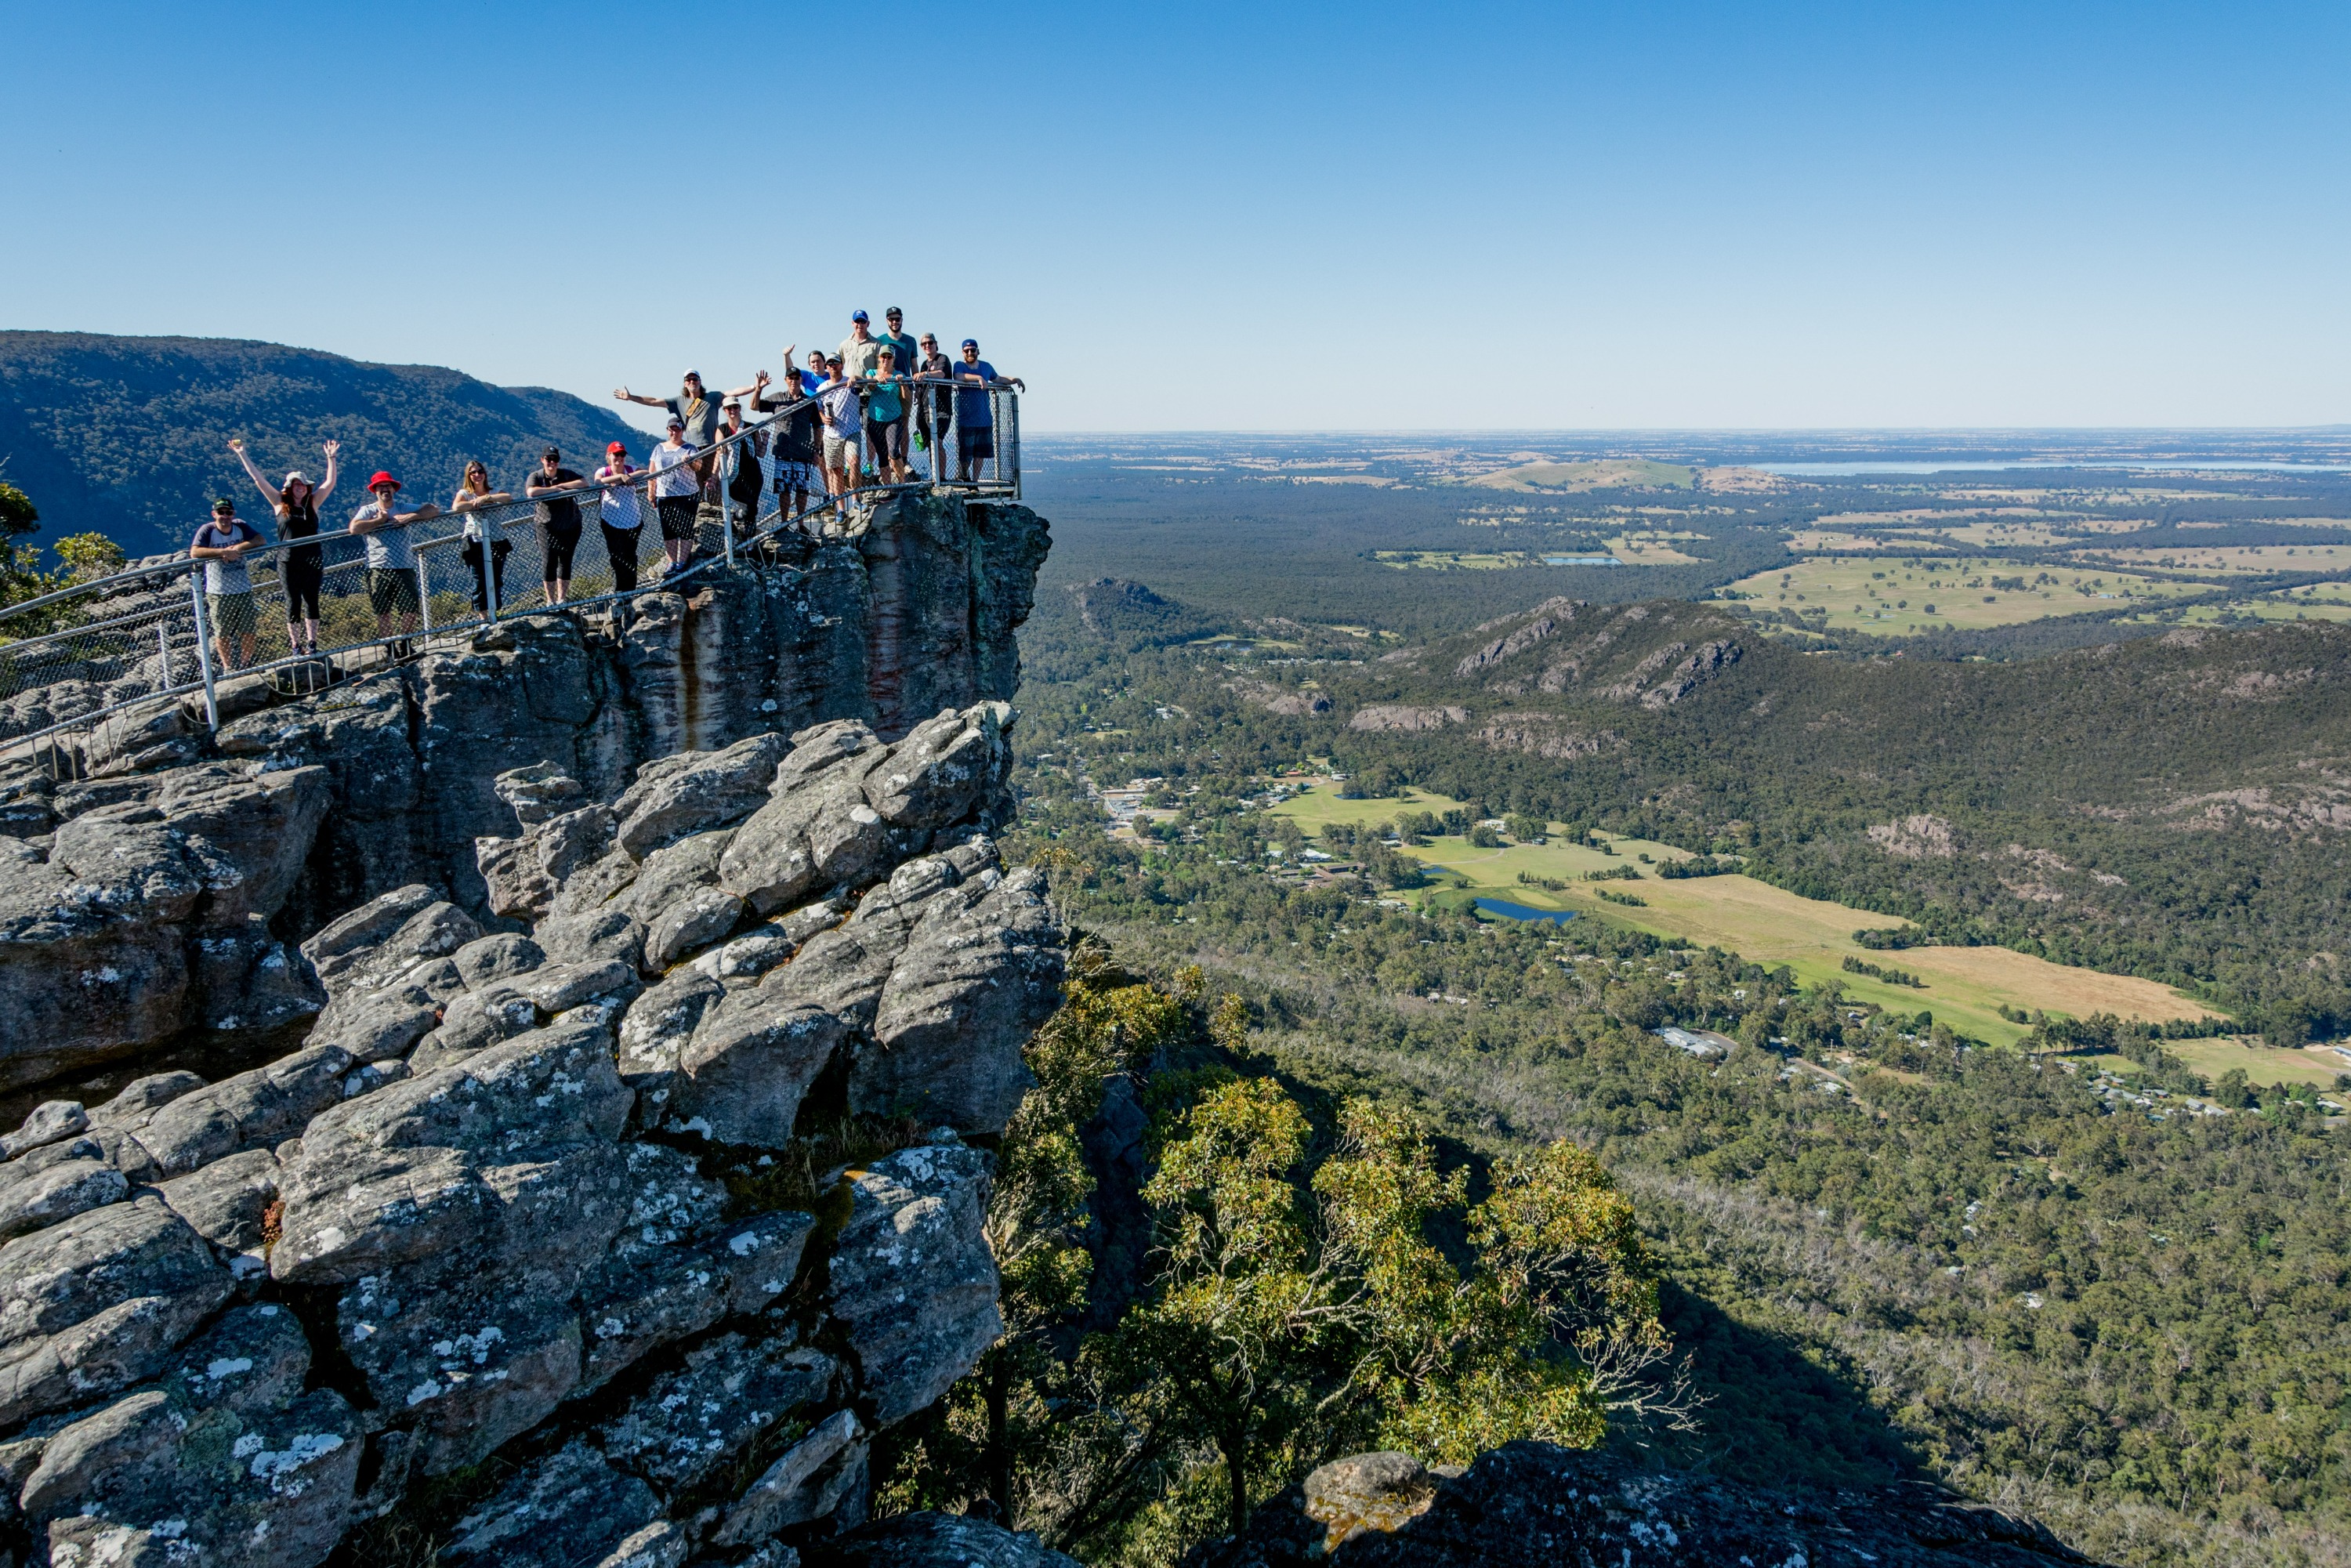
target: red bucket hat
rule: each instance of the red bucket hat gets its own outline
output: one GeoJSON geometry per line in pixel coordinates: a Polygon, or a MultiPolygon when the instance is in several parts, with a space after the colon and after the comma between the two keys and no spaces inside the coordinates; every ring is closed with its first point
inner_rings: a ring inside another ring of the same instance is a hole
{"type": "Polygon", "coordinates": [[[386,471],[379,471],[369,480],[367,488],[371,491],[388,485],[396,490],[402,487],[400,482],[386,471]]]}

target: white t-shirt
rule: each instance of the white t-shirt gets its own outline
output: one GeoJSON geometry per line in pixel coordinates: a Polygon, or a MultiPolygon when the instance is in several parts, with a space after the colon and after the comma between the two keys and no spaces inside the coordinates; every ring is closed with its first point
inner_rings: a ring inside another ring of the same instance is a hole
{"type": "MultiPolygon", "coordinates": [[[[410,525],[402,525],[363,533],[366,566],[375,570],[412,570],[417,564],[410,536],[410,525]]],[[[353,521],[371,521],[396,514],[396,507],[389,509],[380,503],[372,501],[354,512],[353,521]]]]}
{"type": "Polygon", "coordinates": [[[698,484],[689,466],[696,452],[690,446],[673,447],[664,442],[653,446],[649,457],[649,468],[653,476],[653,494],[658,497],[678,497],[698,494],[698,484]]]}
{"type": "Polygon", "coordinates": [[[862,436],[862,404],[861,397],[852,385],[843,382],[834,382],[819,393],[819,402],[827,424],[829,434],[844,442],[856,441],[862,436]]]}
{"type": "MultiPolygon", "coordinates": [[[[469,510],[464,514],[463,535],[466,539],[475,542],[500,542],[505,537],[503,526],[494,508],[487,511],[469,510]]],[[[469,497],[470,492],[461,490],[453,497],[451,507],[453,511],[469,497]]]]}
{"type": "MultiPolygon", "coordinates": [[[[615,486],[603,491],[601,503],[601,517],[603,525],[618,529],[635,529],[642,525],[643,516],[636,488],[632,483],[615,486]]],[[[609,465],[597,469],[594,476],[600,483],[635,477],[636,470],[625,471],[609,465]]]]}

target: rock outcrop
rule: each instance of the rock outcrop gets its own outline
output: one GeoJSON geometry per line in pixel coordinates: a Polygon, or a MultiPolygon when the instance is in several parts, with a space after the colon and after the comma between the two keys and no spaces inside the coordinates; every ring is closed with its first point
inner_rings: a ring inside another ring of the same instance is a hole
{"type": "Polygon", "coordinates": [[[496,782],[536,822],[478,846],[484,862],[537,867],[533,929],[496,933],[422,883],[392,889],[324,927],[300,947],[301,970],[322,1000],[308,1040],[283,1059],[207,1084],[187,1071],[143,1079],[101,1106],[45,1102],[0,1148],[0,1388],[1,1449],[16,1446],[24,1525],[54,1563],[135,1560],[169,1543],[221,1563],[315,1563],[361,1520],[398,1512],[414,1487],[518,1449],[520,1465],[453,1529],[450,1563],[680,1562],[859,1521],[872,1435],[934,1402],[999,1334],[996,1270],[982,1236],[991,1159],[959,1135],[999,1134],[1028,1082],[1021,1048],[1059,1001],[1062,938],[1031,872],[1006,873],[987,833],[1007,809],[1008,708],[988,702],[919,723],[894,744],[854,720],[662,759],[609,802],[542,767],[496,782]],[[721,1175],[790,1166],[810,1118],[829,1125],[859,1110],[911,1141],[812,1188],[836,1220],[739,1195],[721,1175]]]}
{"type": "MultiPolygon", "coordinates": [[[[297,1031],[323,1003],[287,944],[372,897],[412,883],[431,885],[477,919],[492,913],[474,840],[510,833],[517,802],[500,799],[495,779],[543,764],[590,800],[609,800],[651,763],[850,718],[893,740],[942,710],[1008,698],[1019,684],[1016,631],[1029,612],[1048,542],[1045,524],[1025,507],[937,495],[896,497],[823,539],[792,537],[764,559],[633,601],[621,624],[549,614],[501,622],[396,669],[287,702],[258,677],[225,686],[222,728],[207,736],[193,698],[128,709],[87,734],[0,756],[0,1088],[34,1083],[183,1040],[267,1051],[272,1031],[297,1031]]],[[[734,802],[669,796],[651,803],[621,846],[641,852],[734,802]]],[[[24,697],[79,712],[107,694],[41,688],[24,697]]],[[[757,762],[730,782],[698,774],[697,788],[758,791],[757,762]]]]}
{"type": "Polygon", "coordinates": [[[998,1134],[1029,1083],[1021,1050],[1060,999],[1063,938],[1032,872],[1006,870],[989,835],[1008,815],[1010,648],[1043,534],[1022,508],[936,501],[712,587],[695,603],[652,593],[617,640],[552,616],[498,627],[399,671],[225,726],[218,757],[40,791],[25,821],[0,978],[17,1008],[0,1070],[17,1080],[173,1048],[170,1059],[105,1096],[53,1092],[0,1140],[0,1539],[52,1565],[193,1561],[306,1568],[360,1529],[436,1531],[448,1563],[780,1564],[863,1520],[874,1437],[935,1400],[999,1334],[996,1270],[982,1233],[998,1134]],[[830,1171],[810,1153],[853,1126],[865,1155],[830,1171]],[[704,686],[713,666],[740,672],[745,690],[704,686]],[[459,830],[470,876],[442,874],[459,830]]]}
{"type": "Polygon", "coordinates": [[[1259,1511],[1247,1534],[1194,1549],[1185,1568],[1270,1568],[1326,1562],[1339,1568],[1551,1568],[1559,1563],[1604,1563],[1629,1568],[1709,1568],[1740,1563],[1846,1568],[2048,1568],[2088,1563],[2037,1524],[1919,1483],[1839,1490],[1779,1491],[1683,1473],[1653,1470],[1619,1457],[1517,1441],[1482,1455],[1466,1470],[1425,1470],[1406,1455],[1379,1453],[1337,1461],[1259,1511]]]}
{"type": "Polygon", "coordinates": [[[1425,706],[1374,704],[1359,708],[1350,718],[1348,728],[1358,731],[1395,731],[1415,732],[1437,730],[1451,725],[1466,723],[1470,716],[1467,709],[1454,705],[1425,706]]]}

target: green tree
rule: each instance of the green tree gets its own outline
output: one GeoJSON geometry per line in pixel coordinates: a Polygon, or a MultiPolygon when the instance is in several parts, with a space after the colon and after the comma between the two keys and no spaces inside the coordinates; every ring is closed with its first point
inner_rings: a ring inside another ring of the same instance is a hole
{"type": "Polygon", "coordinates": [[[70,579],[77,582],[89,581],[119,570],[128,559],[122,548],[102,533],[86,532],[60,538],[53,548],[70,579]]]}
{"type": "Polygon", "coordinates": [[[1168,1145],[1144,1196],[1159,1216],[1164,1257],[1154,1298],[1132,1314],[1123,1333],[1140,1367],[1147,1367],[1193,1427],[1214,1445],[1226,1465],[1230,1529],[1246,1530],[1259,1458],[1312,1410],[1313,1396],[1305,1361],[1337,1323],[1339,1278],[1315,1266],[1294,1178],[1311,1132],[1302,1112],[1270,1079],[1240,1079],[1213,1091],[1183,1115],[1182,1135],[1168,1145]]]}
{"type": "Polygon", "coordinates": [[[39,570],[39,547],[16,543],[38,528],[38,512],[28,496],[14,485],[0,478],[0,605],[20,602],[49,591],[57,584],[39,570]]]}

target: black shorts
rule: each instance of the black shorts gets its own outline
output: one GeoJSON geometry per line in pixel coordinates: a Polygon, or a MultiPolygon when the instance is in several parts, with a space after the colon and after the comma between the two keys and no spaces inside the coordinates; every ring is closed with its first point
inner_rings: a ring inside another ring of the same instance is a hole
{"type": "Polygon", "coordinates": [[[630,592],[635,589],[638,580],[637,551],[639,544],[639,528],[617,528],[609,524],[601,524],[601,528],[613,580],[613,592],[630,592]]]}
{"type": "Polygon", "coordinates": [[[544,581],[569,580],[573,574],[573,563],[581,531],[581,526],[576,522],[567,527],[542,525],[540,531],[543,559],[542,576],[544,581]]]}
{"type": "Polygon", "coordinates": [[[319,619],[319,595],[323,584],[324,564],[321,555],[290,550],[280,562],[280,580],[287,601],[288,622],[319,619]]]}
{"type": "Polygon", "coordinates": [[[693,541],[697,538],[696,517],[699,502],[699,496],[668,497],[656,497],[656,507],[662,537],[668,541],[693,541]]]}
{"type": "Polygon", "coordinates": [[[367,595],[373,612],[379,616],[418,613],[420,606],[417,580],[413,569],[388,569],[368,568],[365,572],[367,595]]]}
{"type": "Polygon", "coordinates": [[[906,457],[907,425],[904,416],[894,420],[865,419],[864,425],[866,452],[878,470],[890,464],[903,464],[906,457]]]}
{"type": "Polygon", "coordinates": [[[957,444],[959,455],[965,462],[988,458],[994,455],[992,425],[965,427],[957,433],[957,444]]]}

